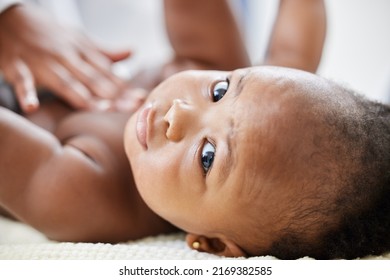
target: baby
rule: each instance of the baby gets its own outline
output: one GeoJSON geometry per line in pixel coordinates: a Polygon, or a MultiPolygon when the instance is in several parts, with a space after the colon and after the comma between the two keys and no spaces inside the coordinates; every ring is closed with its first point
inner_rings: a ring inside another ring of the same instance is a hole
{"type": "Polygon", "coordinates": [[[51,133],[4,108],[0,108],[0,205],[12,216],[31,225],[52,239],[66,241],[117,242],[181,230],[187,232],[187,243],[194,249],[225,256],[251,256],[268,254],[287,259],[309,256],[317,258],[352,258],[373,254],[380,254],[390,249],[389,159],[390,155],[390,108],[364,99],[320,77],[302,71],[275,67],[252,67],[231,72],[211,71],[189,71],[174,75],[154,89],[142,107],[131,116],[119,113],[70,112],[58,103],[43,104],[43,110],[32,117],[32,121],[49,129],[51,133]]]}

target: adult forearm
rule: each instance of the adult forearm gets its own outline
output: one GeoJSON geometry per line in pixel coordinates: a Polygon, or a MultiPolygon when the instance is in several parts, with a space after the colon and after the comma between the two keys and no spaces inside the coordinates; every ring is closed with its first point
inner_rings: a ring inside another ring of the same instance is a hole
{"type": "Polygon", "coordinates": [[[312,72],[316,71],[320,61],[326,34],[326,14],[323,0],[281,0],[280,5],[279,13],[277,17],[265,60],[265,64],[283,66],[301,69],[312,72]]]}
{"type": "Polygon", "coordinates": [[[22,2],[23,1],[13,0],[0,0],[0,14],[7,9],[12,6],[16,4],[18,4],[22,2]]]}
{"type": "Polygon", "coordinates": [[[192,60],[209,65],[214,68],[228,70],[248,66],[249,62],[241,36],[229,6],[225,0],[165,0],[165,17],[168,34],[173,48],[177,57],[184,58],[192,60]]]}

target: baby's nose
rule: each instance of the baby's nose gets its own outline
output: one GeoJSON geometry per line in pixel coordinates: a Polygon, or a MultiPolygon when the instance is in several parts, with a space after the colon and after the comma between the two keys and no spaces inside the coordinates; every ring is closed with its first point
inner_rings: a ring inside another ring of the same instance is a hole
{"type": "Polygon", "coordinates": [[[188,131],[194,120],[191,116],[192,115],[193,107],[185,101],[180,99],[174,99],[171,107],[168,111],[164,117],[164,121],[168,122],[168,127],[166,133],[166,137],[170,140],[176,142],[182,140],[185,135],[188,131]]]}

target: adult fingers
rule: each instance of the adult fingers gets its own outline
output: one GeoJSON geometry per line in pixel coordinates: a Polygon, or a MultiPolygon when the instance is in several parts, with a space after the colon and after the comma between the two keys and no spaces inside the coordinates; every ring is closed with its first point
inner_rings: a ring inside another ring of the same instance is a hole
{"type": "Polygon", "coordinates": [[[89,109],[89,103],[91,99],[91,94],[89,90],[79,80],[75,78],[73,74],[60,64],[55,62],[51,62],[49,66],[44,67],[39,70],[39,73],[37,78],[41,85],[53,91],[63,99],[68,102],[71,106],[77,109],[89,109]]]}
{"type": "Polygon", "coordinates": [[[109,59],[111,63],[116,62],[129,58],[132,54],[133,53],[129,50],[118,50],[114,51],[105,49],[89,39],[88,37],[82,35],[82,39],[80,41],[79,39],[80,46],[79,44],[79,49],[81,53],[86,55],[96,53],[94,54],[99,54],[99,56],[105,57],[109,59]]]}
{"type": "Polygon", "coordinates": [[[132,55],[132,52],[128,50],[116,51],[109,51],[101,49],[98,50],[107,57],[113,62],[117,62],[126,59],[132,55]]]}
{"type": "Polygon", "coordinates": [[[86,61],[81,57],[77,55],[72,55],[69,59],[58,62],[72,74],[75,79],[76,79],[89,89],[92,95],[102,98],[111,98],[115,97],[120,90],[119,86],[111,79],[107,77],[107,75],[103,74],[101,69],[93,65],[86,61]]]}
{"type": "Polygon", "coordinates": [[[21,108],[24,113],[30,113],[36,110],[39,106],[39,102],[37,97],[37,93],[34,84],[34,78],[29,68],[24,62],[20,60],[16,60],[15,62],[8,65],[6,71],[4,71],[5,79],[12,84],[15,92],[16,97],[21,108]]]}
{"type": "Polygon", "coordinates": [[[125,86],[125,82],[117,76],[116,76],[112,70],[112,66],[113,62],[107,57],[103,55],[103,54],[96,51],[89,51],[91,52],[86,52],[82,53],[82,56],[86,62],[93,66],[98,71],[108,79],[114,83],[117,87],[121,88],[125,86]]]}
{"type": "Polygon", "coordinates": [[[53,59],[64,66],[67,70],[73,74],[74,78],[78,80],[88,88],[93,96],[100,98],[114,98],[122,91],[124,84],[120,78],[113,74],[111,67],[113,61],[124,59],[130,55],[130,51],[116,52],[110,52],[102,51],[94,44],[85,38],[78,41],[78,45],[75,48],[66,50],[64,49],[54,54],[53,59]]]}

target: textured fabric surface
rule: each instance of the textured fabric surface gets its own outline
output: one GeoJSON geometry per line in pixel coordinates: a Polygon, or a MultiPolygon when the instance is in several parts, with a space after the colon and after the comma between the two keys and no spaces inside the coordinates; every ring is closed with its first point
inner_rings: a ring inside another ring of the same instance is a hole
{"type": "MultiPolygon", "coordinates": [[[[64,259],[71,260],[126,260],[130,259],[137,260],[147,260],[164,259],[173,260],[178,259],[182,260],[211,259],[223,259],[221,257],[205,253],[201,253],[190,249],[186,244],[184,238],[185,234],[178,234],[162,235],[154,237],[149,237],[139,240],[118,244],[88,243],[53,242],[47,239],[43,235],[27,225],[0,217],[0,260],[21,260],[25,259],[38,260],[60,260],[64,259]]],[[[381,256],[369,257],[367,259],[390,259],[390,253],[381,256]]],[[[269,256],[250,258],[253,259],[271,260],[276,258],[269,256]]]]}
{"type": "Polygon", "coordinates": [[[221,257],[192,250],[187,246],[184,240],[185,234],[178,234],[162,235],[154,237],[150,237],[135,241],[118,244],[110,244],[96,243],[98,244],[86,243],[54,242],[49,240],[43,235],[27,225],[0,217],[0,259],[5,260],[25,259],[42,260],[57,260],[61,259],[76,260],[84,260],[105,259],[109,260],[128,259],[134,259],[138,260],[153,259],[220,259],[221,257]]]}

